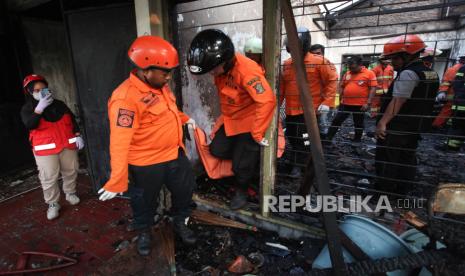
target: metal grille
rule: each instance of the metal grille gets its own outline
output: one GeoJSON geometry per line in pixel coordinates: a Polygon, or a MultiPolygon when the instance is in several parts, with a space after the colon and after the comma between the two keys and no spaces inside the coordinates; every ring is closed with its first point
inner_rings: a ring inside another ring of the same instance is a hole
{"type": "MultiPolygon", "coordinates": [[[[339,84],[346,70],[346,59],[355,55],[361,56],[365,67],[372,69],[383,49],[384,44],[395,35],[418,34],[433,51],[432,66],[442,80],[446,70],[456,62],[456,57],[465,53],[465,22],[460,16],[465,10],[465,1],[422,0],[418,1],[394,0],[366,1],[304,1],[292,1],[297,25],[309,28],[313,44],[317,43],[326,46],[324,56],[336,67],[339,84]]],[[[324,150],[332,190],[334,194],[352,195],[357,194],[363,195],[386,194],[393,200],[398,197],[415,199],[428,198],[439,183],[452,182],[464,183],[465,173],[462,152],[448,152],[434,149],[452,137],[463,139],[462,135],[453,135],[448,131],[451,127],[450,122],[459,117],[452,115],[446,121],[443,128],[420,133],[422,138],[417,149],[418,163],[411,165],[397,165],[417,171],[415,179],[401,179],[402,183],[410,184],[412,188],[407,194],[379,189],[374,184],[381,179],[396,180],[389,177],[377,175],[375,169],[375,156],[376,148],[382,148],[373,136],[376,125],[376,118],[370,118],[366,112],[356,112],[364,117],[365,125],[362,140],[356,143],[350,140],[354,131],[352,115],[343,123],[333,140],[334,145],[324,150]]],[[[198,31],[209,28],[222,29],[232,38],[238,52],[242,51],[242,47],[247,39],[253,36],[262,36],[262,1],[209,1],[205,0],[176,5],[177,31],[177,44],[183,63],[186,59],[185,54],[192,38],[198,31]]],[[[193,77],[186,71],[186,66],[181,66],[182,93],[185,104],[184,111],[195,118],[208,133],[219,112],[214,85],[209,77],[193,77]]],[[[298,194],[306,168],[305,158],[299,158],[298,154],[308,156],[310,149],[305,138],[300,136],[291,136],[288,131],[286,135],[287,145],[285,154],[278,162],[278,177],[275,189],[277,194],[298,194]],[[301,178],[289,178],[293,166],[302,167],[301,178]],[[298,149],[289,144],[289,139],[299,139],[304,146],[298,149]]],[[[397,222],[398,214],[374,218],[394,226],[397,222]]],[[[440,103],[435,103],[435,110],[429,115],[423,116],[423,120],[435,120],[442,107],[440,103]]],[[[285,31],[282,27],[282,64],[289,56],[284,45],[285,31]]],[[[287,122],[286,129],[293,125],[298,128],[297,133],[304,132],[304,123],[287,122]]],[[[331,110],[328,122],[324,126],[329,128],[338,111],[337,107],[331,110]]],[[[279,110],[281,120],[286,122],[284,105],[279,110]]],[[[336,107],[342,100],[336,95],[336,107]]],[[[191,144],[191,152],[195,152],[191,144]]],[[[388,146],[391,150],[396,147],[388,146]]]]}
{"type": "MultiPolygon", "coordinates": [[[[439,74],[440,83],[445,76],[446,70],[458,62],[457,58],[465,53],[465,33],[464,20],[460,17],[465,8],[465,1],[365,1],[292,1],[297,25],[309,28],[313,44],[317,43],[325,46],[324,57],[334,64],[338,73],[338,88],[347,69],[348,57],[359,56],[367,69],[373,68],[383,50],[383,46],[389,39],[400,35],[417,34],[426,42],[428,51],[432,52],[430,57],[432,69],[439,74]]],[[[388,150],[401,149],[401,145],[379,145],[375,137],[376,121],[384,114],[364,111],[349,112],[341,110],[340,104],[343,99],[338,95],[336,99],[336,108],[331,110],[330,121],[319,126],[330,127],[338,113],[345,113],[349,115],[331,142],[322,134],[322,141],[325,145],[324,151],[331,187],[334,194],[345,195],[387,195],[393,204],[402,209],[396,209],[402,213],[413,206],[399,206],[399,199],[410,198],[410,204],[429,198],[440,183],[465,183],[463,150],[453,151],[447,149],[447,143],[456,140],[456,146],[464,138],[465,132],[460,132],[460,121],[463,115],[455,109],[448,117],[439,112],[455,101],[436,102],[434,98],[410,99],[427,101],[434,105],[430,113],[422,116],[412,116],[430,124],[443,118],[444,123],[438,127],[415,132],[407,131],[402,132],[404,136],[421,135],[417,149],[407,149],[403,152],[416,152],[416,159],[408,164],[401,162],[378,161],[379,164],[394,165],[409,172],[416,171],[414,179],[402,174],[399,178],[377,174],[375,161],[376,151],[384,148],[388,150]],[[352,141],[354,134],[354,124],[351,113],[362,115],[364,119],[363,135],[361,141],[352,141]],[[382,180],[398,181],[400,188],[408,186],[405,191],[384,189],[377,185],[382,180]]],[[[310,151],[309,142],[299,134],[306,133],[304,123],[288,121],[281,109],[281,117],[286,123],[286,130],[298,128],[296,132],[299,136],[292,136],[288,131],[286,137],[287,141],[294,139],[306,146],[300,148],[288,142],[285,156],[279,162],[277,192],[281,194],[296,193],[301,185],[307,167],[306,160],[298,155],[308,156],[310,151]],[[301,167],[301,176],[293,179],[291,173],[294,167],[301,167]]],[[[398,213],[383,216],[375,215],[374,219],[394,227],[399,221],[398,213]]],[[[289,56],[283,43],[282,48],[282,62],[289,56]]],[[[426,206],[414,210],[424,214],[426,206]]],[[[453,222],[464,223],[460,218],[454,217],[453,222]]],[[[320,65],[307,64],[307,70],[320,65]]],[[[444,217],[436,217],[445,221],[444,217]]]]}

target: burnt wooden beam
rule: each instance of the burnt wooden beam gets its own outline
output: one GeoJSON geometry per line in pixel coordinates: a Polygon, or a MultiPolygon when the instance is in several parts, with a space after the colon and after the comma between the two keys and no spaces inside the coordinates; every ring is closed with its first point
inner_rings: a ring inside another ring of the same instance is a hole
{"type": "MultiPolygon", "coordinates": [[[[294,68],[296,75],[298,88],[302,105],[304,109],[304,117],[310,140],[311,152],[315,173],[317,187],[321,195],[330,195],[329,183],[325,161],[314,107],[309,89],[304,63],[304,58],[301,44],[299,42],[295,20],[292,7],[290,0],[281,0],[281,6],[290,50],[294,68]]],[[[325,228],[327,242],[333,268],[334,275],[347,275],[347,268],[344,262],[342,253],[341,240],[338,226],[336,218],[336,212],[323,212],[323,221],[325,228]]]]}
{"type": "MultiPolygon", "coordinates": [[[[276,93],[278,85],[280,62],[280,46],[281,38],[280,34],[281,20],[281,16],[280,6],[278,1],[263,1],[263,41],[263,64],[265,68],[266,78],[272,89],[276,93]]],[[[271,145],[265,148],[261,151],[260,190],[260,199],[261,215],[268,216],[270,211],[265,209],[265,196],[272,195],[274,191],[276,167],[277,139],[278,141],[277,128],[278,113],[276,108],[272,121],[265,135],[271,145]]]]}

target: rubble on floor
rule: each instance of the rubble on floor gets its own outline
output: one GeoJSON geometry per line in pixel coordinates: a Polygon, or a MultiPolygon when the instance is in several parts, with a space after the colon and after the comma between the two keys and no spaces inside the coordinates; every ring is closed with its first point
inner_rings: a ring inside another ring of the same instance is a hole
{"type": "Polygon", "coordinates": [[[37,180],[37,170],[33,167],[23,169],[11,172],[0,177],[0,202],[4,201],[14,196],[40,187],[40,185],[37,180]]]}
{"type": "Polygon", "coordinates": [[[195,246],[185,246],[180,240],[176,239],[176,261],[177,269],[181,275],[214,275],[207,272],[212,268],[216,271],[224,272],[229,270],[231,273],[231,267],[238,269],[246,269],[245,273],[251,273],[255,275],[300,275],[298,274],[292,274],[292,271],[309,271],[311,268],[312,261],[319,253],[325,242],[321,240],[306,238],[299,240],[289,240],[280,238],[274,233],[262,231],[256,232],[216,226],[194,224],[190,227],[199,235],[198,240],[195,246]],[[280,244],[288,250],[268,245],[269,244],[280,244]],[[243,267],[238,268],[238,264],[231,266],[235,262],[241,262],[243,267]],[[252,267],[252,271],[248,271],[247,267],[252,267]]]}
{"type": "MultiPolygon", "coordinates": [[[[192,246],[185,245],[175,235],[173,248],[171,232],[167,233],[162,224],[155,226],[152,255],[144,258],[138,256],[135,246],[137,233],[125,231],[131,219],[127,200],[121,199],[103,203],[98,201],[90,186],[89,179],[81,174],[79,189],[82,201],[80,205],[72,207],[65,204],[59,219],[51,222],[45,219],[45,207],[40,189],[14,198],[3,203],[0,219],[0,247],[10,249],[0,254],[0,271],[12,269],[20,252],[34,250],[60,253],[78,259],[78,264],[60,271],[70,274],[117,275],[173,275],[175,270],[177,275],[221,275],[235,273],[255,275],[301,275],[311,270],[313,261],[327,242],[321,239],[303,238],[294,240],[282,238],[277,234],[226,218],[198,212],[189,221],[190,226],[198,236],[198,242],[192,246]]],[[[342,128],[333,146],[325,151],[333,193],[340,195],[349,195],[355,192],[360,193],[373,186],[375,140],[365,135],[361,147],[350,147],[350,128],[342,128]]],[[[462,152],[456,153],[439,151],[433,148],[443,142],[438,136],[426,135],[420,144],[418,151],[418,179],[419,183],[463,182],[465,174],[462,152]]],[[[12,177],[1,179],[0,201],[39,185],[34,168],[12,177]]],[[[199,176],[198,181],[198,192],[209,198],[222,201],[228,200],[233,193],[235,179],[210,180],[199,176]]],[[[379,214],[372,214],[371,218],[399,235],[410,228],[399,212],[379,214]]],[[[279,174],[275,188],[276,194],[295,194],[299,188],[301,179],[293,179],[279,174]]],[[[299,213],[295,214],[275,214],[279,217],[305,222],[318,222],[317,215],[299,213]]],[[[258,177],[249,191],[249,211],[259,212],[257,192],[258,177]]],[[[426,197],[430,195],[432,189],[418,185],[413,192],[426,197]]],[[[321,224],[311,224],[321,228],[321,224]]],[[[34,263],[36,267],[42,264],[34,263]]]]}

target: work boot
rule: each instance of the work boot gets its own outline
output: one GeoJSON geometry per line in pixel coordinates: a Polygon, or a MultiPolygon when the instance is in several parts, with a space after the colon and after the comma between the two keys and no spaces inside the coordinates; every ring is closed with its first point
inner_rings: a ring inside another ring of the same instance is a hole
{"type": "Polygon", "coordinates": [[[237,189],[234,197],[231,199],[230,204],[230,208],[231,210],[235,210],[243,208],[247,203],[247,193],[240,189],[237,189]]]}
{"type": "Polygon", "coordinates": [[[194,232],[186,226],[185,221],[184,219],[175,219],[174,222],[174,232],[180,237],[183,242],[183,243],[191,245],[196,243],[197,240],[194,232]]]}
{"type": "Polygon", "coordinates": [[[138,235],[137,244],[137,248],[138,254],[142,256],[146,256],[150,255],[152,247],[151,244],[151,235],[150,230],[147,230],[142,232],[138,235]]]}
{"type": "Polygon", "coordinates": [[[71,194],[66,194],[66,200],[72,205],[77,205],[80,201],[79,197],[75,194],[77,193],[69,193],[71,194]]]}
{"type": "Polygon", "coordinates": [[[302,174],[302,171],[300,167],[296,166],[295,165],[289,175],[290,178],[300,178],[302,174]]]}
{"type": "Polygon", "coordinates": [[[52,220],[58,217],[59,215],[59,211],[60,207],[59,203],[50,203],[47,212],[47,218],[48,220],[52,220]]]}

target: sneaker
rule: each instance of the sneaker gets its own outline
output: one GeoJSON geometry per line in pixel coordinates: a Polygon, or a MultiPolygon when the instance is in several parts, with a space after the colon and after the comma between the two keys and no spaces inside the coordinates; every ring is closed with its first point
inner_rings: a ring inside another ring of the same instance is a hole
{"type": "Polygon", "coordinates": [[[59,216],[59,212],[60,206],[58,203],[50,203],[47,212],[47,218],[48,220],[52,220],[58,217],[59,216]]]}
{"type": "Polygon", "coordinates": [[[77,205],[80,201],[79,197],[74,193],[69,193],[71,194],[66,194],[66,200],[72,205],[77,205]]]}

